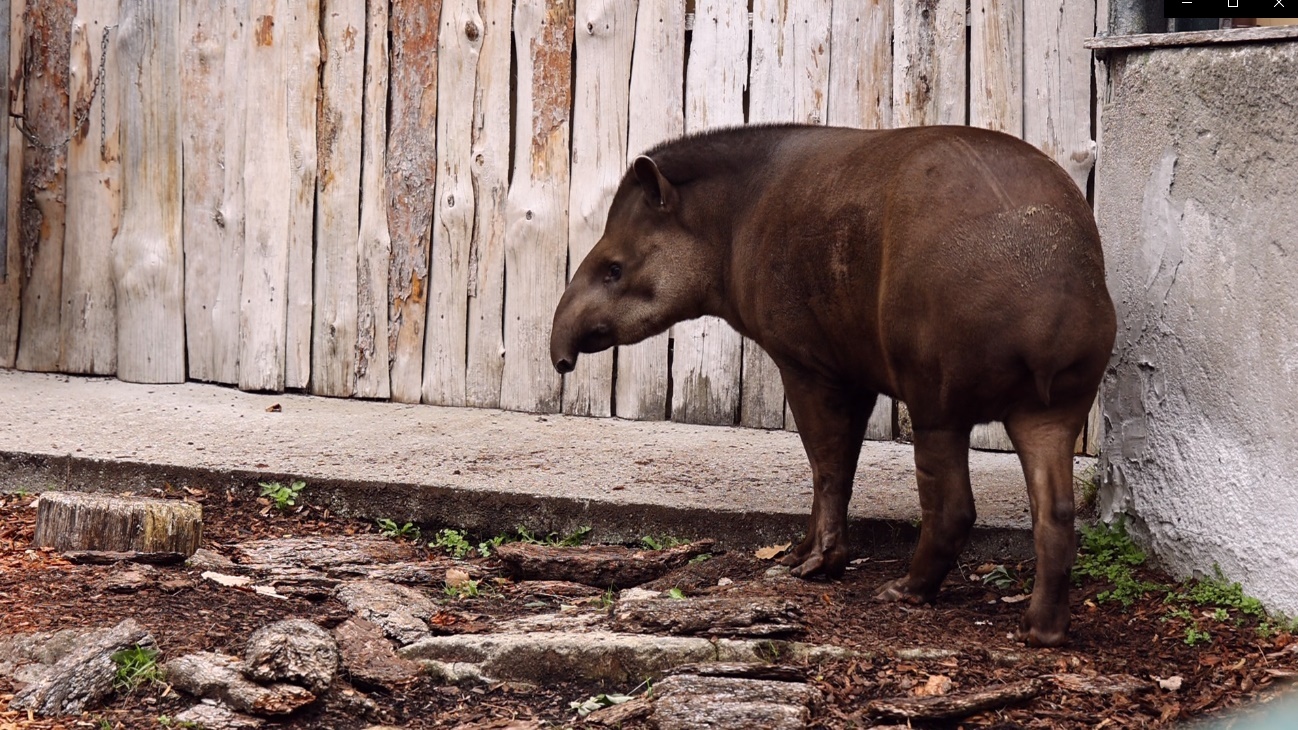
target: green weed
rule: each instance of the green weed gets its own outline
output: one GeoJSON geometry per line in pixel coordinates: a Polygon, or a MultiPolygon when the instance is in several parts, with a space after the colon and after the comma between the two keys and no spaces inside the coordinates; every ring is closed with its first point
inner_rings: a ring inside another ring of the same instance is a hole
{"type": "Polygon", "coordinates": [[[448,528],[439,531],[427,547],[445,550],[447,554],[456,559],[464,559],[473,548],[463,531],[448,528]]]}
{"type": "Polygon", "coordinates": [[[584,544],[592,530],[591,526],[582,526],[566,536],[554,531],[543,536],[539,536],[520,526],[515,530],[518,534],[518,541],[530,544],[542,545],[554,547],[574,547],[584,544]]]}
{"type": "Polygon", "coordinates": [[[686,597],[682,589],[678,587],[673,587],[668,591],[668,595],[670,599],[677,600],[684,600],[686,597]]]}
{"type": "Polygon", "coordinates": [[[259,483],[262,497],[268,497],[275,508],[281,512],[295,506],[300,495],[306,486],[305,481],[294,481],[287,487],[278,482],[259,483]]]}
{"type": "Polygon", "coordinates": [[[458,599],[478,598],[480,594],[479,586],[482,581],[469,579],[454,585],[446,585],[443,590],[447,596],[458,599]]]}
{"type": "Polygon", "coordinates": [[[1100,524],[1092,528],[1083,527],[1081,543],[1073,570],[1074,581],[1089,578],[1104,581],[1113,587],[1096,595],[1099,602],[1116,601],[1129,606],[1149,592],[1163,589],[1162,585],[1138,579],[1133,570],[1146,562],[1146,556],[1131,540],[1122,522],[1113,525],[1100,524]]]}
{"type": "Polygon", "coordinates": [[[1200,629],[1196,624],[1191,624],[1186,627],[1183,641],[1187,645],[1192,647],[1202,644],[1210,643],[1212,640],[1211,634],[1205,630],[1200,629]]]}
{"type": "Polygon", "coordinates": [[[1007,590],[1017,585],[1017,580],[1005,565],[998,565],[992,570],[982,577],[982,581],[984,585],[994,586],[1003,590],[1007,590]]]}
{"type": "Polygon", "coordinates": [[[1227,581],[1219,567],[1214,564],[1214,578],[1198,578],[1182,586],[1182,590],[1171,592],[1165,600],[1169,603],[1180,603],[1222,609],[1232,609],[1251,617],[1262,619],[1266,617],[1265,607],[1258,599],[1245,595],[1240,583],[1227,581]]]}
{"type": "Polygon", "coordinates": [[[162,675],[157,660],[159,654],[158,650],[137,645],[114,653],[110,657],[116,666],[113,684],[115,691],[128,695],[142,684],[161,681],[162,675]]]}
{"type": "Polygon", "coordinates": [[[655,537],[651,535],[646,535],[640,538],[641,547],[651,550],[662,550],[672,548],[686,543],[687,541],[671,536],[665,536],[655,537]]]}
{"type": "Polygon", "coordinates": [[[408,539],[417,542],[420,538],[420,528],[409,522],[400,525],[393,520],[385,518],[381,518],[376,520],[381,536],[396,540],[408,539]]]}
{"type": "Polygon", "coordinates": [[[713,556],[711,553],[702,553],[690,559],[688,562],[691,565],[696,565],[710,560],[713,556]]]}

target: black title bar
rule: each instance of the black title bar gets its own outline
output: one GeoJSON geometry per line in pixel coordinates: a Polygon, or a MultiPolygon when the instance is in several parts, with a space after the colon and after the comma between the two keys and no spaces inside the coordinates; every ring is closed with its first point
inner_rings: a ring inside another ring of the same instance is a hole
{"type": "Polygon", "coordinates": [[[1164,14],[1166,18],[1207,18],[1230,17],[1268,18],[1298,18],[1298,0],[1164,0],[1164,14]]]}

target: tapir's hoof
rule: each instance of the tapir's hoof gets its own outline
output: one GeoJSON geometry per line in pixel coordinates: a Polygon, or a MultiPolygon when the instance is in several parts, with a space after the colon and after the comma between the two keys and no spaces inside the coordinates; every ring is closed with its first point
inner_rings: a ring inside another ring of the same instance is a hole
{"type": "Polygon", "coordinates": [[[908,578],[904,577],[892,581],[884,585],[875,595],[875,600],[883,602],[902,602],[917,605],[932,602],[936,597],[936,592],[918,592],[911,590],[908,586],[908,578]]]}
{"type": "Polygon", "coordinates": [[[1057,624],[1053,627],[1033,625],[1030,613],[1025,615],[1020,627],[1016,634],[1018,639],[1033,647],[1056,647],[1066,644],[1068,639],[1067,634],[1068,622],[1066,617],[1063,621],[1042,621],[1041,624],[1057,624]]]}
{"type": "Polygon", "coordinates": [[[846,556],[839,551],[831,549],[826,551],[813,550],[799,563],[792,565],[790,572],[794,576],[802,578],[809,578],[815,576],[824,576],[830,578],[839,578],[844,574],[848,561],[846,556]]]}

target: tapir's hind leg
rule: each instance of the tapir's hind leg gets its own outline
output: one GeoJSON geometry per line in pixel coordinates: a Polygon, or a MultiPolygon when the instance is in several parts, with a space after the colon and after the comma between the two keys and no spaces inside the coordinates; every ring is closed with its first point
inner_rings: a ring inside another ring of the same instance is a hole
{"type": "Polygon", "coordinates": [[[934,599],[942,582],[967,541],[976,517],[968,464],[969,432],[956,430],[917,430],[914,435],[914,453],[922,516],[920,539],[908,575],[884,586],[876,596],[877,600],[900,600],[916,603],[927,602],[934,599]]]}
{"type": "Polygon", "coordinates": [[[782,371],[787,398],[812,468],[813,496],[811,520],[807,535],[795,550],[781,561],[793,568],[792,573],[802,577],[820,573],[836,578],[845,571],[848,560],[847,515],[854,477],[867,423],[875,398],[850,397],[840,390],[811,379],[798,377],[782,371]]]}
{"type": "Polygon", "coordinates": [[[1036,556],[1036,573],[1031,601],[1022,621],[1021,635],[1030,645],[1055,646],[1064,643],[1069,623],[1069,580],[1076,553],[1072,464],[1075,440],[1084,424],[1089,406],[1088,402],[1066,408],[1016,412],[1007,417],[1005,425],[1018,454],[1025,474],[1030,500],[1036,556]]]}

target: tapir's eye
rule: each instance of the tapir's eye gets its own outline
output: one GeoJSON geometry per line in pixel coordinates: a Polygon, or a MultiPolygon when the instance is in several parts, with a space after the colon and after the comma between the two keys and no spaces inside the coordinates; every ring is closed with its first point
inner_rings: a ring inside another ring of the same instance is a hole
{"type": "Polygon", "coordinates": [[[610,264],[606,278],[606,281],[610,283],[618,281],[622,274],[622,268],[620,264],[616,263],[610,264]]]}

